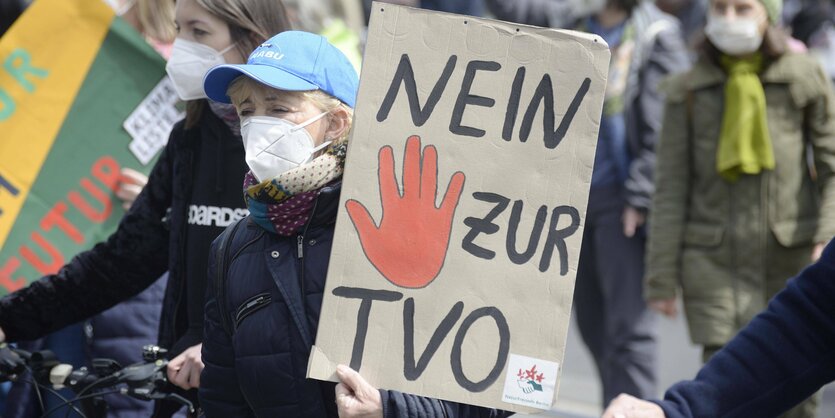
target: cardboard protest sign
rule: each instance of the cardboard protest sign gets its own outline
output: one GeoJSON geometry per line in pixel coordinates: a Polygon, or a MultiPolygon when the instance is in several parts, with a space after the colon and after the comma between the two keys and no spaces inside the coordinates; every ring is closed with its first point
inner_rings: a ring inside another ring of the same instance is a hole
{"type": "Polygon", "coordinates": [[[610,54],[600,37],[375,3],[370,26],[321,318],[307,376],[333,381],[336,363],[349,364],[377,387],[465,403],[518,411],[548,409],[555,399],[564,349],[610,54]]]}
{"type": "Polygon", "coordinates": [[[45,274],[53,273],[78,252],[105,238],[114,230],[123,213],[121,202],[114,195],[120,169],[126,166],[147,174],[154,157],[166,140],[171,124],[180,117],[173,105],[175,95],[165,75],[164,61],[129,25],[114,16],[114,12],[102,1],[76,0],[36,0],[0,40],[0,211],[0,294],[14,291],[45,274]]]}

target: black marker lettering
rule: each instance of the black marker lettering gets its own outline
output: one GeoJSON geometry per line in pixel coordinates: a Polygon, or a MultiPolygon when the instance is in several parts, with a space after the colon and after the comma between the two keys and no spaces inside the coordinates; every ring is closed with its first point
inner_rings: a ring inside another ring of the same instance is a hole
{"type": "Polygon", "coordinates": [[[471,392],[482,392],[491,386],[499,377],[504,367],[509,353],[510,339],[510,331],[506,319],[498,309],[494,307],[484,307],[475,310],[464,319],[455,337],[451,354],[451,366],[454,378],[461,387],[471,392]],[[497,327],[499,334],[499,347],[496,361],[493,368],[483,380],[476,382],[472,381],[464,375],[462,361],[462,346],[467,333],[470,328],[479,318],[490,316],[494,321],[497,327]]]}
{"type": "Polygon", "coordinates": [[[483,233],[489,235],[498,232],[499,226],[491,222],[508,207],[510,199],[495,193],[476,192],[472,194],[474,198],[485,202],[496,203],[496,206],[482,219],[480,218],[468,217],[463,220],[465,225],[470,227],[470,230],[463,239],[461,248],[477,257],[484,259],[491,259],[495,257],[495,252],[476,245],[472,242],[479,234],[483,233]]]}
{"type": "Polygon", "coordinates": [[[412,120],[415,126],[419,127],[423,125],[431,115],[443,92],[455,67],[457,59],[456,55],[451,55],[440,77],[433,88],[425,104],[422,109],[417,93],[417,89],[414,72],[408,54],[403,54],[388,91],[377,114],[376,118],[379,123],[386,120],[398,94],[401,83],[404,85],[409,104],[412,120]]]}
{"type": "Polygon", "coordinates": [[[549,74],[544,74],[542,79],[537,87],[525,114],[522,123],[520,130],[520,141],[524,142],[527,140],[531,130],[533,119],[539,108],[540,104],[544,102],[543,117],[543,137],[546,148],[553,149],[558,145],[564,137],[582,101],[590,87],[590,78],[585,78],[574,97],[560,123],[558,128],[554,130],[555,121],[554,106],[553,88],[549,74]]]}
{"type": "Polygon", "coordinates": [[[497,71],[502,67],[499,63],[492,61],[472,61],[467,64],[461,88],[452,112],[452,116],[449,127],[451,133],[458,135],[477,137],[481,137],[485,135],[485,130],[461,125],[464,112],[467,105],[491,107],[495,104],[495,100],[491,98],[469,94],[475,78],[476,72],[481,70],[488,71],[497,71]]]}
{"type": "Polygon", "coordinates": [[[433,356],[462,314],[464,305],[463,302],[457,302],[437,327],[420,358],[415,362],[414,324],[415,308],[413,298],[407,298],[404,302],[403,320],[404,328],[404,375],[407,380],[413,381],[419,378],[428,365],[433,356]]]}
{"type": "Polygon", "coordinates": [[[568,271],[567,249],[565,239],[572,235],[578,230],[580,223],[580,217],[577,209],[570,206],[559,206],[553,210],[547,238],[543,251],[539,266],[539,271],[544,272],[548,270],[552,256],[554,247],[558,248],[560,263],[560,275],[565,276],[568,271]],[[565,228],[557,230],[560,216],[564,214],[570,216],[570,224],[565,228]]]}
{"type": "Polygon", "coordinates": [[[528,245],[524,252],[518,253],[516,249],[517,230],[518,230],[523,204],[523,200],[516,200],[513,206],[508,227],[506,242],[506,249],[509,259],[516,264],[523,264],[529,261],[533,256],[536,251],[546,219],[548,215],[547,206],[543,205],[538,209],[530,237],[528,241],[528,245]]]}
{"type": "Polygon", "coordinates": [[[518,113],[521,93],[526,71],[526,67],[519,67],[516,74],[512,85],[511,92],[507,105],[505,119],[502,134],[502,138],[507,141],[511,141],[513,131],[518,113]]]}
{"type": "Polygon", "coordinates": [[[402,299],[403,294],[399,292],[388,291],[384,290],[374,290],[361,288],[343,287],[338,287],[333,290],[333,295],[351,299],[359,299],[362,301],[359,308],[357,318],[357,328],[354,341],[350,366],[354,370],[360,370],[364,349],[364,345],[368,328],[368,322],[373,300],[392,302],[402,299]]]}

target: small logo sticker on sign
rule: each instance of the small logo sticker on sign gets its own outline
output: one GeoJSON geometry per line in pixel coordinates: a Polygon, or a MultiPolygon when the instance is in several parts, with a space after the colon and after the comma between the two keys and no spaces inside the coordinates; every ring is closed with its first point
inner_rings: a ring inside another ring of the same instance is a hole
{"type": "Polygon", "coordinates": [[[547,410],[552,406],[559,367],[558,363],[514,354],[510,355],[502,399],[504,402],[547,410]]]}

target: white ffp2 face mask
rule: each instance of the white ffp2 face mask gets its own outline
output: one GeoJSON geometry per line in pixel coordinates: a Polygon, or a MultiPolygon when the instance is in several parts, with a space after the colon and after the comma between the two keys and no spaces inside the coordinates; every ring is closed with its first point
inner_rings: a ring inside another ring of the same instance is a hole
{"type": "Polygon", "coordinates": [[[718,49],[726,54],[734,56],[749,54],[758,50],[762,44],[763,36],[759,31],[760,19],[749,17],[738,17],[732,20],[720,16],[709,14],[704,32],[707,37],[718,49]]]}
{"type": "Polygon", "coordinates": [[[217,51],[208,46],[180,38],[176,38],[173,44],[171,55],[166,65],[166,72],[171,79],[178,96],[183,100],[193,100],[207,97],[203,88],[203,77],[214,66],[225,64],[223,54],[234,47],[234,43],[221,51],[217,51]]]}
{"type": "Polygon", "coordinates": [[[301,124],[297,125],[283,119],[265,116],[255,116],[244,119],[241,125],[241,133],[245,148],[245,158],[247,164],[256,178],[260,182],[270,179],[310,161],[315,153],[329,145],[331,141],[327,141],[318,146],[314,146],[314,140],[304,127],[311,124],[325,116],[328,112],[324,112],[301,124]]]}

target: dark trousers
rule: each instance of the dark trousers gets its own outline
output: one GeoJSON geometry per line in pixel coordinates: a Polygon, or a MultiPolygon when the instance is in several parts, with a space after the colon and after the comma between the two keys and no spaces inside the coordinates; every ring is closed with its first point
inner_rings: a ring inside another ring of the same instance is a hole
{"type": "Polygon", "coordinates": [[[656,365],[656,353],[657,349],[655,319],[656,315],[650,311],[643,298],[643,286],[645,239],[643,230],[639,230],[633,238],[627,238],[623,232],[622,216],[625,203],[619,188],[591,189],[574,295],[574,306],[581,336],[594,358],[602,384],[604,406],[620,393],[625,393],[642,398],[657,398],[656,365]]]}

